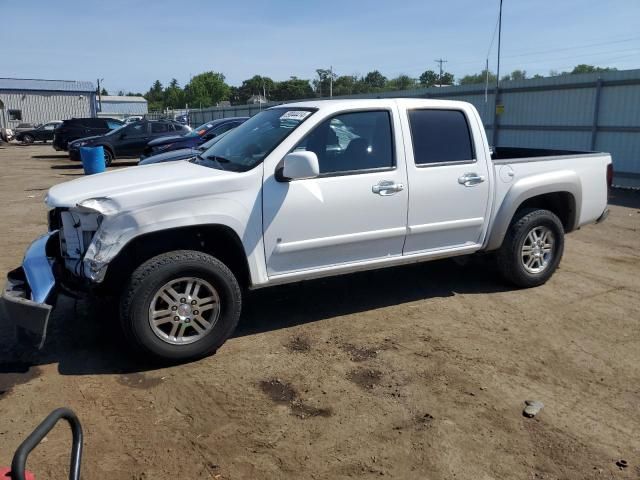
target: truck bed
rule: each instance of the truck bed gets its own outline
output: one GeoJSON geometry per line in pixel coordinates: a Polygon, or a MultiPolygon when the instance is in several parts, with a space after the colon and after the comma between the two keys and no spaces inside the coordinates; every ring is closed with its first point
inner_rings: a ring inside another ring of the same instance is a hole
{"type": "Polygon", "coordinates": [[[528,148],[520,147],[493,147],[492,159],[494,162],[498,161],[502,163],[519,160],[544,157],[554,157],[571,156],[596,154],[598,152],[551,149],[528,148]]]}

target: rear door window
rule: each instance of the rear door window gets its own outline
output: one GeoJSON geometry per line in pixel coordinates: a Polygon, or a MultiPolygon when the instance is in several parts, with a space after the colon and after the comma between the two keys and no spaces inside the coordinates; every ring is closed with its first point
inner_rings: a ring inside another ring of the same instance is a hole
{"type": "Polygon", "coordinates": [[[458,110],[421,109],[408,111],[415,165],[436,165],[446,163],[454,163],[474,162],[475,158],[469,127],[465,114],[458,110]]]}
{"type": "Polygon", "coordinates": [[[169,126],[169,124],[161,122],[153,122],[155,123],[151,123],[151,133],[154,134],[168,133],[170,131],[169,126]]]}

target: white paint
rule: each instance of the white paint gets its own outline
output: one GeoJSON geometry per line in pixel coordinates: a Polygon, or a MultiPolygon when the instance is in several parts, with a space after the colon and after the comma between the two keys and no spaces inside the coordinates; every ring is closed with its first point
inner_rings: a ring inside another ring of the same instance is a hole
{"type": "Polygon", "coordinates": [[[83,178],[55,186],[49,192],[47,203],[52,207],[68,207],[73,211],[78,203],[91,198],[108,198],[109,209],[84,257],[85,266],[98,269],[106,267],[128,242],[139,235],[183,226],[217,224],[228,226],[238,235],[247,254],[252,286],[259,287],[354,271],[472,253],[488,247],[493,229],[497,232],[518,200],[528,193],[569,189],[576,194],[580,225],[595,221],[606,207],[605,170],[611,158],[607,155],[564,156],[552,161],[511,162],[513,181],[496,181],[499,176],[491,160],[485,133],[476,110],[469,103],[418,99],[372,99],[368,100],[343,100],[299,103],[287,107],[317,109],[266,157],[263,163],[243,174],[206,168],[183,161],[129,168],[83,178]],[[392,120],[396,164],[394,169],[339,176],[327,176],[284,182],[275,181],[275,171],[282,160],[307,133],[324,120],[338,113],[368,109],[388,110],[392,120]],[[407,113],[410,108],[441,108],[461,110],[469,120],[477,158],[472,163],[415,167],[407,113]],[[405,186],[389,195],[378,195],[371,188],[383,180],[405,186]],[[484,182],[471,186],[460,185],[459,178],[469,172],[485,178],[484,182]]]}

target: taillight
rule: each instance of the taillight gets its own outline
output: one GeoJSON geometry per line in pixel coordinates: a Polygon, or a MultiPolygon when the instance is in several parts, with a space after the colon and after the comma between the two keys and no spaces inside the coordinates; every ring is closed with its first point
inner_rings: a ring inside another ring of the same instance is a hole
{"type": "Polygon", "coordinates": [[[606,174],[607,184],[610,189],[612,187],[614,171],[612,162],[607,165],[607,172],[606,174]]]}

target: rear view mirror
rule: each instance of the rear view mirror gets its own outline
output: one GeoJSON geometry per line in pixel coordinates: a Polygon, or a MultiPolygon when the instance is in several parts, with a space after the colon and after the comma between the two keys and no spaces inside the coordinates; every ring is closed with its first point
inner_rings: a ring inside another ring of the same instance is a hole
{"type": "Polygon", "coordinates": [[[319,176],[319,165],[317,156],[314,152],[306,151],[299,151],[287,154],[283,159],[282,166],[277,179],[280,181],[287,181],[299,179],[313,178],[319,176]]]}

